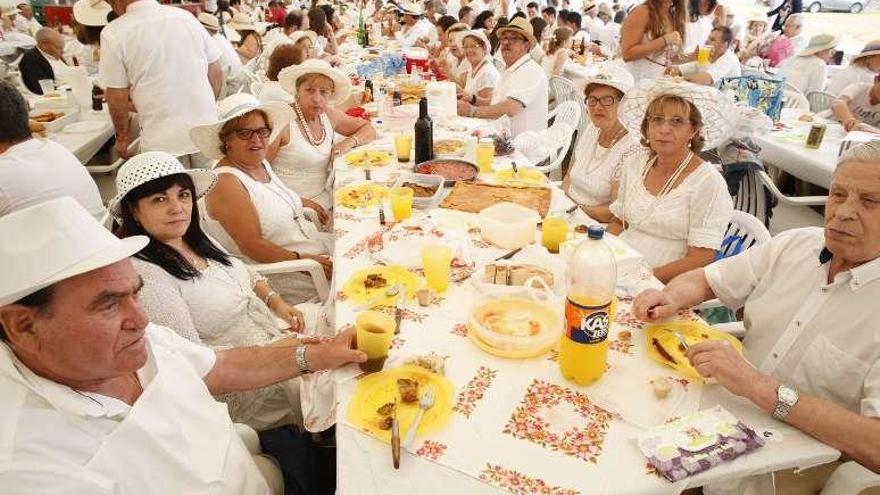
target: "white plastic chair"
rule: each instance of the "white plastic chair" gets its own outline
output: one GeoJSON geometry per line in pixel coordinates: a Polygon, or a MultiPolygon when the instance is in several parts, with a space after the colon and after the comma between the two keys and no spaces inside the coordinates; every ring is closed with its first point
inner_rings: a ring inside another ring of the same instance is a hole
{"type": "Polygon", "coordinates": [[[561,76],[551,76],[549,80],[550,95],[555,107],[567,101],[574,101],[578,99],[578,93],[571,80],[561,76]]]}
{"type": "Polygon", "coordinates": [[[578,129],[582,116],[582,112],[576,101],[566,101],[557,106],[554,110],[550,112],[549,116],[553,123],[566,123],[574,129],[578,129]]]}
{"type": "Polygon", "coordinates": [[[836,99],[835,95],[822,91],[812,91],[807,93],[806,97],[809,104],[810,111],[816,113],[824,111],[830,108],[832,104],[836,99]]]}
{"type": "MultiPolygon", "coordinates": [[[[85,167],[90,174],[107,174],[115,172],[127,159],[119,156],[116,160],[109,164],[100,165],[86,165],[85,167]]],[[[140,137],[136,137],[129,145],[129,151],[132,156],[138,153],[140,137]]]]}
{"type": "Polygon", "coordinates": [[[799,92],[786,89],[783,94],[783,108],[790,108],[807,111],[810,111],[810,104],[806,97],[799,92]]]}
{"type": "Polygon", "coordinates": [[[834,470],[819,495],[849,495],[861,493],[865,489],[880,487],[880,474],[876,474],[854,461],[849,461],[843,463],[834,470]]]}

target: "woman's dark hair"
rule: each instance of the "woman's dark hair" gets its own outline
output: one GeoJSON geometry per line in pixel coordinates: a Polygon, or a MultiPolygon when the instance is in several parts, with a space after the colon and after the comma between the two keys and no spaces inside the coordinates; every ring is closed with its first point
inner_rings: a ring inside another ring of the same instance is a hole
{"type": "Polygon", "coordinates": [[[488,37],[491,47],[491,53],[494,55],[499,47],[498,30],[503,27],[507,26],[509,22],[507,18],[502,16],[497,20],[496,25],[488,37]]]}
{"type": "Polygon", "coordinates": [[[74,24],[73,29],[77,40],[84,45],[98,45],[100,41],[100,36],[104,26],[88,26],[76,23],[73,20],[74,24]]]}
{"type": "Polygon", "coordinates": [[[121,224],[117,227],[115,232],[118,237],[123,238],[135,235],[144,235],[149,237],[149,244],[134,256],[159,266],[176,278],[183,280],[191,280],[200,276],[200,272],[183,256],[175,249],[156,239],[146,231],[135,219],[134,212],[137,203],[140,199],[165,191],[175,185],[190,191],[193,199],[190,225],[183,237],[189,247],[197,254],[207,259],[216,261],[231,267],[229,256],[213,243],[201,229],[194,185],[190,175],[183,173],[178,173],[152,180],[137,187],[126,194],[120,202],[121,211],[121,224]]]}
{"type": "Polygon", "coordinates": [[[543,36],[543,32],[547,26],[547,22],[540,16],[536,16],[529,21],[532,27],[534,36],[538,40],[539,44],[543,36]]]}
{"type": "Polygon", "coordinates": [[[280,71],[288,67],[300,64],[307,59],[307,54],[305,48],[296,44],[285,43],[280,45],[275,48],[269,58],[268,66],[266,72],[267,79],[271,81],[277,81],[280,71]]]}
{"type": "Polygon", "coordinates": [[[28,139],[32,136],[29,124],[29,110],[27,102],[18,90],[10,84],[4,81],[0,81],[0,143],[7,144],[14,144],[28,139]]]}
{"type": "Polygon", "coordinates": [[[300,30],[302,25],[304,15],[299,10],[295,10],[288,13],[285,17],[284,24],[284,28],[288,30],[300,30]]]}
{"type": "Polygon", "coordinates": [[[525,13],[521,11],[517,11],[517,12],[513,14],[510,18],[511,22],[513,19],[520,18],[527,19],[527,17],[525,13]]]}
{"type": "Polygon", "coordinates": [[[309,20],[309,29],[311,30],[319,35],[323,35],[326,30],[326,24],[328,21],[324,10],[320,7],[314,7],[308,10],[307,16],[309,20]]]}
{"type": "Polygon", "coordinates": [[[494,16],[493,12],[485,10],[478,14],[472,26],[472,30],[481,29],[487,29],[485,24],[488,19],[494,16]]]}
{"type": "Polygon", "coordinates": [[[325,13],[326,22],[332,25],[335,13],[333,6],[328,4],[324,4],[319,6],[325,13]]]}
{"type": "Polygon", "coordinates": [[[448,15],[444,15],[437,21],[437,25],[441,27],[442,31],[445,32],[453,25],[459,21],[453,16],[448,15]]]}

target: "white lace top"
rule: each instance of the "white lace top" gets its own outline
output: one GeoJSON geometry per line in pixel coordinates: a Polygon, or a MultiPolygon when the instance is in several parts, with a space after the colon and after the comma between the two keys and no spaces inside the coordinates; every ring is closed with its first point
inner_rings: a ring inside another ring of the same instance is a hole
{"type": "Polygon", "coordinates": [[[625,158],[630,155],[639,152],[641,146],[631,132],[625,135],[610,148],[601,147],[598,143],[599,131],[590,124],[586,129],[576,154],[576,162],[569,172],[570,184],[568,194],[578,205],[592,206],[608,204],[611,198],[611,182],[619,180],[621,167],[625,158]]]}
{"type": "MultiPolygon", "coordinates": [[[[329,184],[330,172],[329,161],[334,132],[331,124],[326,114],[322,114],[320,118],[324,131],[325,139],[317,147],[312,145],[302,131],[297,121],[291,122],[290,126],[290,140],[288,144],[280,148],[277,156],[273,162],[273,169],[284,185],[296,192],[301,198],[312,199],[329,211],[332,207],[331,185],[329,184]]],[[[315,138],[320,139],[316,134],[315,138]]]]}
{"type": "Polygon", "coordinates": [[[724,179],[712,164],[703,162],[675,188],[659,199],[646,190],[642,178],[649,156],[647,150],[627,157],[622,167],[618,198],[609,208],[614,215],[629,225],[621,237],[644,256],[646,262],[654,268],[682,258],[689,246],[715,249],[719,248],[733,211],[732,201],[724,179]]]}

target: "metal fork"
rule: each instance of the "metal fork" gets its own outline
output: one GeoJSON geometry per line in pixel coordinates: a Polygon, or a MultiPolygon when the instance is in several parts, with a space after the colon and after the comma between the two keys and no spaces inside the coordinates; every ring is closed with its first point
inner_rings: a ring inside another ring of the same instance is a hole
{"type": "Polygon", "coordinates": [[[409,447],[414,442],[417,429],[423,417],[424,412],[434,405],[435,395],[433,388],[427,388],[427,389],[422,396],[419,402],[420,410],[415,420],[410,427],[404,440],[402,446],[409,447]]]}

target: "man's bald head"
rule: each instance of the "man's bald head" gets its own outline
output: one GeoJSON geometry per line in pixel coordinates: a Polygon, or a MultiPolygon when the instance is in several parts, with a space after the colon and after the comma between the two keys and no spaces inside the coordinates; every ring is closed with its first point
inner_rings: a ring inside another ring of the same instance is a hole
{"type": "Polygon", "coordinates": [[[64,47],[64,37],[54,29],[44,27],[37,31],[35,38],[37,42],[37,46],[44,52],[57,59],[61,59],[64,47]]]}

